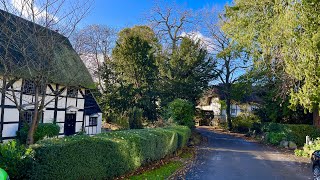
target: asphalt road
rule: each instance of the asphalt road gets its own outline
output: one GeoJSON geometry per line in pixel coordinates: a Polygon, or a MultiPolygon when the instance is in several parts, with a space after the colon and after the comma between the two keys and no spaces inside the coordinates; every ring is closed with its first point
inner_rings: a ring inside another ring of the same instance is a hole
{"type": "Polygon", "coordinates": [[[253,142],[249,142],[244,139],[221,133],[211,131],[206,128],[198,128],[198,131],[203,135],[208,138],[208,142],[200,146],[197,151],[197,156],[195,161],[192,166],[188,171],[186,175],[186,179],[220,180],[280,180],[285,179],[296,180],[303,180],[312,179],[312,173],[308,163],[297,162],[292,156],[275,150],[253,142]]]}

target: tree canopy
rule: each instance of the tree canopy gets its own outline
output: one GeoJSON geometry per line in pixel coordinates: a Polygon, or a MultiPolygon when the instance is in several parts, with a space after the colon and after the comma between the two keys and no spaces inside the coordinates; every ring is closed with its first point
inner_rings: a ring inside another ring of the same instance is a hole
{"type": "Polygon", "coordinates": [[[290,92],[290,102],[293,106],[302,105],[311,112],[320,106],[319,66],[320,34],[319,28],[320,18],[320,4],[315,0],[287,0],[283,1],[267,0],[258,1],[252,0],[235,0],[233,6],[227,7],[225,15],[227,19],[223,26],[223,30],[235,41],[245,47],[254,61],[257,67],[264,67],[275,74],[282,82],[281,89],[290,92]]]}

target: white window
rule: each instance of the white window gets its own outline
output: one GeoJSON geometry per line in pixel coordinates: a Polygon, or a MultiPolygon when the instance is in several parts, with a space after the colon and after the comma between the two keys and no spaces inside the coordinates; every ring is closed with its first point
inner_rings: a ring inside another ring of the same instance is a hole
{"type": "Polygon", "coordinates": [[[231,109],[231,113],[234,114],[236,113],[236,109],[231,109]]]}
{"type": "Polygon", "coordinates": [[[97,117],[90,117],[89,120],[89,126],[97,126],[97,117]]]}

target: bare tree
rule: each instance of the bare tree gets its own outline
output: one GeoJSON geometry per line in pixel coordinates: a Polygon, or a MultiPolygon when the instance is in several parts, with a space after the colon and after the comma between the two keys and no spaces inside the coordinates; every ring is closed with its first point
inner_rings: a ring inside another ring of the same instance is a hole
{"type": "Polygon", "coordinates": [[[218,76],[218,80],[216,83],[220,84],[225,97],[226,105],[226,117],[229,129],[233,128],[232,127],[231,118],[231,99],[232,85],[238,81],[241,74],[243,74],[247,68],[249,68],[252,64],[248,62],[248,60],[245,55],[241,47],[236,44],[229,39],[220,28],[220,23],[223,21],[215,11],[206,9],[202,11],[203,23],[206,33],[210,39],[210,41],[205,42],[213,57],[217,63],[217,67],[214,70],[218,76]]]}
{"type": "Polygon", "coordinates": [[[195,20],[193,11],[189,9],[185,9],[176,5],[174,3],[169,5],[163,2],[157,2],[152,9],[150,15],[147,16],[147,21],[157,34],[161,40],[165,43],[169,45],[172,52],[177,48],[178,43],[183,37],[183,32],[192,31],[195,27],[195,20]]]}
{"type": "Polygon", "coordinates": [[[78,31],[73,37],[73,41],[74,47],[89,70],[93,78],[98,84],[99,90],[104,91],[104,86],[102,78],[102,74],[101,72],[104,63],[111,60],[111,51],[115,43],[116,35],[115,30],[109,27],[101,25],[90,25],[78,31]]]}
{"type": "MultiPolygon", "coordinates": [[[[43,1],[41,0],[18,0],[10,2],[6,0],[0,0],[0,8],[4,10],[0,16],[8,23],[1,23],[2,34],[1,51],[4,52],[1,58],[1,63],[5,68],[3,75],[2,95],[4,95],[14,103],[19,111],[20,117],[24,109],[22,105],[19,93],[16,92],[13,84],[21,78],[26,78],[32,80],[34,86],[33,88],[34,100],[27,103],[34,105],[33,117],[28,134],[27,144],[34,144],[34,133],[37,127],[43,110],[51,102],[65,90],[65,88],[53,90],[52,93],[55,97],[50,100],[46,99],[46,89],[48,84],[53,82],[58,79],[62,79],[63,77],[57,78],[62,71],[66,71],[63,64],[59,64],[56,60],[66,58],[62,52],[67,50],[63,49],[67,47],[69,42],[66,37],[70,36],[79,22],[86,14],[90,7],[90,1],[82,1],[50,0],[43,1]],[[30,21],[25,21],[20,18],[26,19],[30,21]],[[65,36],[56,33],[58,32],[65,36]]],[[[72,84],[72,82],[65,82],[65,84],[72,84]]],[[[1,111],[3,112],[3,105],[1,111]]]]}

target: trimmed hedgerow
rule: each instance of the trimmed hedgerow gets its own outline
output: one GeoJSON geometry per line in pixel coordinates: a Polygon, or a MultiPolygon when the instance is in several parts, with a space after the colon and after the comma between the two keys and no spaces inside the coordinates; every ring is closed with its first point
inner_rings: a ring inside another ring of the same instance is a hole
{"type": "Polygon", "coordinates": [[[191,133],[189,128],[182,126],[176,126],[176,127],[119,131],[101,134],[94,136],[76,136],[57,139],[43,140],[33,147],[35,153],[34,157],[35,161],[30,175],[32,179],[110,179],[122,175],[150,162],[164,158],[166,156],[171,155],[180,147],[186,145],[191,133]]]}

